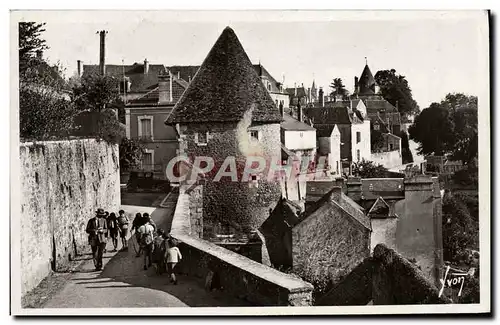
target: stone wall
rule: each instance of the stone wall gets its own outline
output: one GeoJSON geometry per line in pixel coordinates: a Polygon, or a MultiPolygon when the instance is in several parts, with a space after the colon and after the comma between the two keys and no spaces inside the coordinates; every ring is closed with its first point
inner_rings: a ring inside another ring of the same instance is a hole
{"type": "Polygon", "coordinates": [[[370,230],[364,227],[347,212],[334,202],[323,206],[298,224],[292,230],[292,246],[293,272],[315,285],[320,284],[337,283],[365,258],[370,255],[370,230]]]}
{"type": "Polygon", "coordinates": [[[192,230],[189,205],[190,197],[185,189],[181,188],[176,208],[172,222],[171,235],[180,242],[179,247],[184,257],[178,266],[180,273],[191,275],[206,279],[212,279],[207,284],[207,288],[216,287],[233,296],[245,299],[254,304],[262,306],[306,306],[312,304],[312,285],[297,278],[251,260],[241,255],[197,237],[192,230]]]}
{"type": "Polygon", "coordinates": [[[269,182],[265,172],[257,176],[258,180],[253,184],[241,180],[247,156],[262,156],[268,164],[275,155],[279,159],[280,147],[280,124],[245,125],[244,121],[239,123],[223,123],[206,125],[202,124],[191,124],[180,128],[181,137],[186,144],[184,152],[189,158],[193,159],[198,156],[204,156],[212,158],[215,164],[213,172],[207,174],[207,179],[204,185],[203,202],[204,221],[203,225],[204,237],[209,237],[219,223],[237,231],[247,232],[258,228],[267,217],[269,209],[273,207],[281,196],[281,187],[278,179],[269,182]],[[223,177],[218,181],[214,181],[217,172],[221,169],[229,171],[231,167],[224,168],[224,162],[229,157],[236,157],[237,181],[228,176],[223,177]],[[196,141],[197,134],[208,133],[208,139],[206,144],[201,144],[196,141]],[[249,129],[259,132],[259,141],[251,142],[248,133],[249,129]]]}
{"type": "Polygon", "coordinates": [[[64,270],[66,263],[76,255],[88,249],[88,239],[85,231],[87,220],[93,216],[98,207],[117,212],[120,202],[119,156],[117,145],[110,145],[103,141],[99,142],[93,139],[56,141],[33,143],[21,143],[20,148],[20,160],[21,172],[20,176],[21,210],[21,277],[23,294],[35,287],[52,270],[64,270]]]}
{"type": "Polygon", "coordinates": [[[393,168],[402,165],[402,156],[400,150],[393,150],[393,151],[374,153],[371,154],[371,160],[376,164],[380,164],[389,169],[389,168],[393,168]]]}

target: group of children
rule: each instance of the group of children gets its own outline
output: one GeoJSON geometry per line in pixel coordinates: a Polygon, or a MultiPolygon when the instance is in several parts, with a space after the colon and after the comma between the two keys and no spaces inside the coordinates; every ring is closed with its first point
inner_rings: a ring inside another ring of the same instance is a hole
{"type": "Polygon", "coordinates": [[[170,277],[170,282],[177,285],[177,280],[174,271],[176,265],[183,258],[178,247],[176,240],[173,238],[162,229],[157,229],[156,225],[150,217],[148,213],[137,213],[133,223],[132,229],[135,230],[135,238],[139,245],[139,249],[136,256],[139,257],[143,252],[144,256],[144,270],[145,270],[154,265],[157,274],[163,274],[166,270],[170,277]]]}

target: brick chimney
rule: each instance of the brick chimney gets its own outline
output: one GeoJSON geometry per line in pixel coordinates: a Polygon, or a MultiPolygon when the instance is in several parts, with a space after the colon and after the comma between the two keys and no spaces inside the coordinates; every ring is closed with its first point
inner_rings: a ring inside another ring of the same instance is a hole
{"type": "Polygon", "coordinates": [[[294,84],[294,95],[296,98],[297,94],[297,86],[295,82],[294,84]]]}
{"type": "Polygon", "coordinates": [[[147,59],[145,59],[144,62],[144,74],[148,74],[149,72],[149,63],[147,59]]]}
{"type": "Polygon", "coordinates": [[[169,73],[163,75],[159,75],[158,77],[159,83],[158,81],[159,100],[159,104],[170,103],[173,101],[172,92],[172,77],[170,72],[167,72],[169,73]]]}
{"type": "Polygon", "coordinates": [[[359,93],[359,81],[358,77],[354,77],[354,91],[356,94],[359,93]]]}
{"type": "Polygon", "coordinates": [[[298,112],[298,120],[301,122],[303,122],[303,109],[301,103],[300,105],[300,101],[297,106],[298,112]]]}
{"type": "Polygon", "coordinates": [[[320,107],[324,107],[324,92],[322,88],[323,87],[320,87],[319,92],[319,105],[320,107]]]}
{"type": "Polygon", "coordinates": [[[178,71],[177,75],[177,79],[180,79],[180,71],[178,71]]]}
{"type": "Polygon", "coordinates": [[[101,75],[104,75],[105,73],[105,41],[106,33],[108,33],[104,30],[100,31],[99,30],[100,40],[100,53],[99,70],[101,75]]]}
{"type": "Polygon", "coordinates": [[[77,60],[77,73],[78,77],[81,77],[83,73],[83,69],[82,62],[81,60],[77,60]]]}

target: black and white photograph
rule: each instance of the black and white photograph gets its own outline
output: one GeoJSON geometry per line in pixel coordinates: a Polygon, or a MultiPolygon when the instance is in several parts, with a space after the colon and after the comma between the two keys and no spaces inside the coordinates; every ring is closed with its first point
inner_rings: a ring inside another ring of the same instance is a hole
{"type": "Polygon", "coordinates": [[[10,135],[10,174],[11,314],[16,315],[299,315],[491,313],[490,108],[490,11],[486,10],[312,10],[214,10],[210,11],[138,10],[10,10],[10,135]]]}

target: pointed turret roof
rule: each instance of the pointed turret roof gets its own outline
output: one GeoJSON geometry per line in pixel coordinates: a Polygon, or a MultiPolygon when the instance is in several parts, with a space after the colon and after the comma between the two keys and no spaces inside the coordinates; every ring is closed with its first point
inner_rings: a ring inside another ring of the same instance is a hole
{"type": "Polygon", "coordinates": [[[252,122],[280,123],[282,119],[281,114],[263,85],[235,33],[230,27],[226,27],[210,51],[188,87],[174,109],[172,113],[165,122],[167,124],[188,123],[223,122],[237,122],[243,119],[245,114],[251,110],[252,122]]]}
{"type": "Polygon", "coordinates": [[[367,64],[366,64],[360,77],[359,82],[360,92],[359,90],[359,95],[374,95],[375,93],[375,87],[376,83],[374,78],[367,64]]]}

